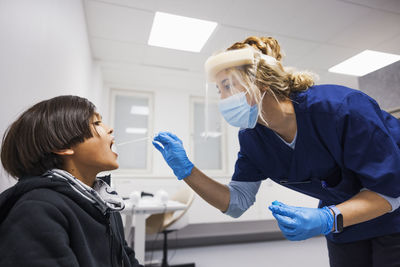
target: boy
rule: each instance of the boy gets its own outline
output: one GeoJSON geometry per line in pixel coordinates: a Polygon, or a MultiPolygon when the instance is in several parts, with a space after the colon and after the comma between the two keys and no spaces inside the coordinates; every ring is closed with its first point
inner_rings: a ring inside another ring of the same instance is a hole
{"type": "Polygon", "coordinates": [[[114,139],[111,128],[102,123],[101,117],[95,110],[95,106],[86,99],[76,96],[59,96],[36,104],[23,113],[8,129],[3,138],[1,153],[1,160],[5,170],[18,180],[17,184],[4,192],[0,196],[0,266],[38,267],[53,266],[84,266],[90,267],[129,266],[136,267],[141,266],[135,258],[134,251],[128,247],[124,239],[121,216],[118,211],[124,208],[123,200],[104,182],[96,177],[99,172],[118,168],[117,155],[111,149],[114,139]]]}

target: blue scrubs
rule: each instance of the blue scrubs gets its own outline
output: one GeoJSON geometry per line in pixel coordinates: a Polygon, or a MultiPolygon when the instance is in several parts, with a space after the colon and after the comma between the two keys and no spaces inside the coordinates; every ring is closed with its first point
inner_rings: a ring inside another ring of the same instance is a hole
{"type": "MultiPolygon", "coordinates": [[[[400,121],[380,109],[377,103],[370,97],[359,91],[336,85],[321,85],[314,86],[303,92],[291,94],[296,115],[297,125],[297,137],[295,149],[290,148],[270,129],[259,124],[253,129],[244,129],[239,132],[240,149],[232,181],[255,182],[269,178],[282,185],[313,197],[320,199],[320,207],[344,202],[358,193],[363,188],[397,199],[400,195],[400,121]]],[[[372,220],[345,228],[343,232],[338,234],[330,234],[326,237],[335,242],[350,242],[388,234],[400,232],[400,209],[391,212],[372,220]]]]}

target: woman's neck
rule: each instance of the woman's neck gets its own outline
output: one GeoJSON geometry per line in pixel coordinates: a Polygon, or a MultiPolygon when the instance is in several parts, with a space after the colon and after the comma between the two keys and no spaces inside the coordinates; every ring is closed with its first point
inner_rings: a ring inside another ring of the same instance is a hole
{"type": "Polygon", "coordinates": [[[274,131],[280,136],[287,142],[292,142],[296,135],[297,129],[296,115],[293,104],[289,99],[277,101],[272,95],[267,93],[264,97],[263,100],[261,113],[265,120],[266,120],[267,124],[259,118],[258,122],[274,131]]]}

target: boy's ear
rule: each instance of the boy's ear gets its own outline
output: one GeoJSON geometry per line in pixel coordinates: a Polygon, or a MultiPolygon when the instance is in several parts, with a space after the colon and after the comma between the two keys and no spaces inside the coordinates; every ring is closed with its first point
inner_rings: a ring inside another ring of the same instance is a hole
{"type": "Polygon", "coordinates": [[[74,150],[73,150],[69,148],[68,149],[64,149],[56,151],[54,151],[52,152],[58,155],[65,156],[72,155],[74,154],[74,150]]]}

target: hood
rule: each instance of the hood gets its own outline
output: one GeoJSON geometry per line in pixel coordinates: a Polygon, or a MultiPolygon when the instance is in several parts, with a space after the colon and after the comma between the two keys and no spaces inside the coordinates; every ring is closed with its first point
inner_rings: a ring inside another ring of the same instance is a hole
{"type": "Polygon", "coordinates": [[[0,194],[0,224],[3,222],[12,208],[23,195],[31,191],[36,189],[45,188],[50,189],[67,196],[67,197],[75,202],[83,209],[99,220],[104,221],[104,216],[98,209],[94,207],[92,203],[88,201],[79,194],[72,189],[70,185],[66,181],[49,176],[34,176],[32,177],[26,177],[20,178],[18,182],[13,186],[6,190],[0,194]]]}

